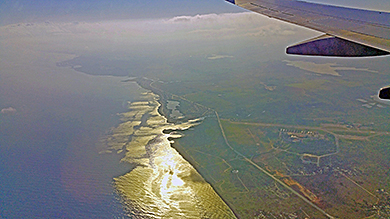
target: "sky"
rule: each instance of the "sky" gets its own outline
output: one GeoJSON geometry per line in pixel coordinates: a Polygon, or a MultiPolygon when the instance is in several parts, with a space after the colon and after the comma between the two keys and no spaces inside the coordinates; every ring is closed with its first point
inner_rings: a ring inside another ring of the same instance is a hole
{"type": "Polygon", "coordinates": [[[89,20],[94,19],[98,20],[111,19],[145,19],[169,17],[180,15],[190,15],[229,12],[237,12],[242,10],[232,6],[222,0],[194,0],[190,1],[176,0],[166,0],[162,1],[154,0],[90,0],[68,0],[60,1],[38,0],[34,1],[22,0],[20,1],[6,0],[0,4],[0,12],[3,22],[11,23],[15,21],[19,22],[23,20],[29,21],[34,20],[55,19],[59,18],[70,21],[77,19],[89,20]]]}
{"type": "MultiPolygon", "coordinates": [[[[22,22],[48,21],[94,21],[112,19],[142,19],[165,18],[182,15],[186,15],[191,16],[199,14],[242,12],[246,10],[231,5],[223,0],[128,0],[36,0],[32,1],[28,0],[2,0],[0,3],[0,25],[3,25],[22,22]]],[[[388,0],[363,1],[364,0],[309,0],[313,2],[323,3],[378,10],[390,11],[390,4],[388,0]]]]}
{"type": "MultiPolygon", "coordinates": [[[[247,47],[251,48],[254,42],[261,42],[262,50],[269,48],[271,54],[278,54],[285,55],[284,52],[277,53],[276,51],[284,51],[286,46],[322,34],[313,31],[263,16],[246,10],[222,0],[124,0],[64,0],[60,1],[38,0],[33,1],[23,0],[0,0],[0,26],[6,27],[0,32],[0,36],[8,40],[8,45],[13,42],[13,49],[18,48],[25,51],[28,47],[33,51],[44,50],[51,51],[55,48],[60,51],[65,51],[70,54],[81,54],[111,50],[117,52],[124,50],[131,52],[161,54],[166,54],[167,51],[181,53],[191,46],[188,42],[194,42],[195,48],[202,42],[212,46],[213,50],[229,53],[228,48],[220,47],[214,42],[232,40],[231,51],[235,49],[233,44],[240,46],[250,40],[247,47]],[[34,42],[14,39],[16,34],[28,36],[32,35],[37,36],[34,42]],[[34,26],[13,28],[7,26],[19,23],[34,23],[34,26]],[[52,26],[46,25],[48,21],[52,26]],[[281,48],[272,48],[276,46],[281,48]]],[[[343,5],[352,7],[390,10],[390,5],[387,0],[366,1],[358,0],[309,0],[313,2],[343,5]]],[[[258,55],[268,54],[264,51],[258,55]]],[[[266,59],[271,57],[267,56],[262,58],[266,59]]]]}

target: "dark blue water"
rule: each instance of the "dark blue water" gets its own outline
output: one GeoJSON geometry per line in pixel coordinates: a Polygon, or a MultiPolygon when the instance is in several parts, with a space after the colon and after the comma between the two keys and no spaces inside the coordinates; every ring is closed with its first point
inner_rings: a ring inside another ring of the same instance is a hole
{"type": "MultiPolygon", "coordinates": [[[[127,90],[115,88],[118,93],[110,92],[118,95],[96,95],[92,88],[86,93],[68,92],[54,89],[49,90],[33,86],[29,88],[20,87],[15,91],[3,84],[0,88],[0,108],[11,106],[18,110],[14,113],[0,114],[0,218],[121,218],[126,216],[120,198],[116,193],[112,185],[113,177],[122,175],[130,170],[129,164],[119,163],[120,156],[115,154],[99,154],[105,148],[100,142],[111,128],[120,122],[116,114],[125,110],[123,101],[135,99],[139,92],[137,85],[133,84],[131,89],[127,90]],[[127,98],[122,98],[129,92],[127,98]]],[[[98,87],[109,90],[111,85],[98,87]]]]}

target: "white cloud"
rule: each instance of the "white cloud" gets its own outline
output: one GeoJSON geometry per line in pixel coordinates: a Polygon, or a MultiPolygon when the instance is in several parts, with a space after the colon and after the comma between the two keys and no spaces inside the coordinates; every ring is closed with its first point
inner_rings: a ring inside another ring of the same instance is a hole
{"type": "Polygon", "coordinates": [[[70,22],[22,24],[16,24],[0,27],[0,41],[6,41],[3,43],[24,51],[28,49],[32,51],[60,51],[72,54],[81,54],[85,52],[104,51],[121,51],[144,52],[146,47],[163,48],[158,46],[170,46],[170,48],[183,48],[177,45],[199,45],[203,42],[208,43],[226,43],[226,39],[234,44],[243,43],[253,40],[260,40],[272,46],[282,44],[293,43],[297,40],[304,39],[312,36],[300,28],[290,25],[250,12],[242,13],[211,14],[191,16],[180,16],[169,19],[129,20],[111,20],[99,22],[70,22]]]}
{"type": "Polygon", "coordinates": [[[220,55],[214,54],[208,57],[206,58],[210,60],[221,59],[228,58],[232,58],[235,56],[225,55],[220,55]]]}
{"type": "Polygon", "coordinates": [[[11,114],[16,113],[17,110],[16,109],[12,107],[7,107],[9,108],[3,108],[1,111],[2,114],[11,114]]]}
{"type": "Polygon", "coordinates": [[[176,32],[184,31],[190,34],[207,38],[222,39],[230,39],[240,37],[268,37],[271,41],[273,36],[283,37],[287,37],[292,35],[301,34],[302,30],[300,27],[294,26],[277,21],[273,19],[270,19],[253,12],[245,12],[243,13],[213,14],[190,16],[180,16],[167,20],[163,24],[167,29],[174,28],[176,32]]]}
{"type": "Polygon", "coordinates": [[[238,36],[251,35],[255,36],[262,35],[267,32],[281,34],[292,34],[296,29],[292,26],[288,26],[282,23],[251,12],[245,12],[243,13],[211,14],[191,16],[179,16],[169,19],[139,20],[116,20],[99,22],[61,23],[47,23],[25,24],[15,24],[2,27],[0,35],[12,37],[16,35],[21,36],[37,37],[42,36],[49,36],[56,37],[73,35],[84,36],[99,38],[123,38],[132,39],[126,37],[132,37],[150,35],[151,33],[160,34],[185,31],[195,33],[195,32],[226,33],[226,30],[233,32],[238,36]]]}

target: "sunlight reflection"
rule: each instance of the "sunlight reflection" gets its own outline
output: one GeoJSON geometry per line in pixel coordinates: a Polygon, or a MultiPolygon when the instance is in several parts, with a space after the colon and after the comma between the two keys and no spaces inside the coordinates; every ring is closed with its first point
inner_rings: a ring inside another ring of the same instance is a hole
{"type": "Polygon", "coordinates": [[[116,188],[122,195],[130,212],[134,212],[143,218],[235,218],[234,214],[215,192],[211,186],[203,180],[193,167],[172,147],[168,138],[178,138],[182,136],[178,133],[164,134],[162,130],[184,130],[199,124],[199,119],[177,124],[168,123],[166,119],[158,113],[159,104],[156,95],[149,93],[145,96],[147,101],[132,103],[129,108],[130,112],[122,114],[123,123],[114,130],[112,137],[108,138],[108,144],[112,150],[126,150],[126,154],[122,161],[133,163],[137,165],[132,171],[115,179],[116,188]],[[144,117],[148,118],[145,122],[141,122],[144,117]]]}

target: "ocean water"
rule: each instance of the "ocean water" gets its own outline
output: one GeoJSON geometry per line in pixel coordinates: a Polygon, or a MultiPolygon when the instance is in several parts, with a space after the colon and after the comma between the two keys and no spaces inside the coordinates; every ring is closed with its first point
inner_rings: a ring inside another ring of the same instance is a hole
{"type": "Polygon", "coordinates": [[[122,82],[127,78],[108,76],[97,76],[80,73],[70,68],[56,66],[57,61],[69,59],[68,55],[52,55],[44,53],[42,56],[19,53],[13,54],[11,49],[6,55],[0,53],[0,218],[188,218],[235,218],[233,213],[213,189],[179,153],[171,147],[170,140],[181,137],[178,133],[163,134],[163,129],[182,130],[201,124],[200,119],[180,124],[169,124],[166,119],[158,113],[158,96],[143,89],[133,82],[122,82]]]}
{"type": "Polygon", "coordinates": [[[137,165],[130,172],[115,178],[115,187],[122,197],[130,217],[139,218],[222,218],[236,218],[234,214],[214,190],[199,174],[171,145],[176,138],[182,137],[181,131],[201,124],[202,118],[176,124],[168,123],[166,118],[159,114],[158,109],[160,105],[157,95],[149,92],[144,94],[141,100],[130,103],[128,112],[121,114],[122,123],[116,127],[106,141],[110,151],[124,154],[122,162],[137,165]],[[177,130],[165,135],[163,130],[177,130]]]}
{"type": "Polygon", "coordinates": [[[0,109],[13,108],[12,112],[4,110],[0,115],[0,218],[122,218],[126,216],[122,199],[115,188],[113,179],[128,172],[132,167],[130,163],[120,163],[121,155],[101,153],[106,147],[102,141],[111,128],[120,123],[117,114],[127,110],[125,102],[136,100],[142,91],[135,83],[121,83],[122,78],[108,77],[93,77],[75,73],[58,76],[51,73],[45,77],[51,79],[46,82],[43,77],[37,81],[20,78],[16,79],[0,73],[0,109]],[[65,76],[75,82],[56,86],[52,85],[65,76]]]}
{"type": "Polygon", "coordinates": [[[159,104],[157,95],[146,91],[133,82],[122,82],[123,77],[89,76],[77,73],[66,76],[79,83],[62,84],[63,87],[52,86],[57,79],[21,86],[20,81],[15,82],[8,78],[0,82],[0,109],[15,109],[3,111],[0,116],[0,218],[235,218],[234,214],[213,189],[179,153],[170,146],[172,140],[183,136],[175,131],[164,135],[163,130],[184,130],[200,124],[201,119],[178,124],[170,124],[158,111],[159,104]]]}

